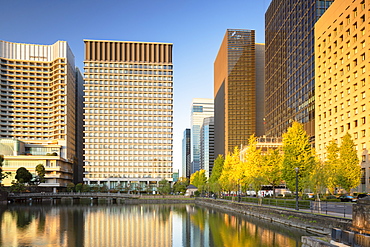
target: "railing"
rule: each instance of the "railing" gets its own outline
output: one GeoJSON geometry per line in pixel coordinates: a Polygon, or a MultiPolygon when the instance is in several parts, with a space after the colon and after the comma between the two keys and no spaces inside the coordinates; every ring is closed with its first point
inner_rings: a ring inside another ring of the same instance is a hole
{"type": "Polygon", "coordinates": [[[87,197],[94,198],[100,197],[103,198],[138,198],[141,196],[137,195],[121,193],[105,193],[75,192],[61,192],[59,193],[10,193],[8,196],[9,199],[30,198],[60,198],[62,197],[66,198],[70,197],[77,198],[89,198],[87,197]]]}
{"type": "MultiPolygon", "coordinates": [[[[331,202],[323,201],[323,202],[304,200],[298,200],[298,206],[299,210],[319,214],[324,214],[333,216],[344,217],[344,218],[352,216],[353,203],[345,202],[331,202]]],[[[219,199],[231,200],[237,202],[241,202],[252,203],[260,205],[275,207],[295,209],[296,205],[295,199],[279,199],[267,198],[245,197],[229,196],[225,196],[219,199]]]]}
{"type": "Polygon", "coordinates": [[[311,201],[310,204],[310,209],[312,213],[317,213],[324,214],[328,215],[328,214],[346,217],[347,216],[352,215],[353,203],[347,202],[332,202],[322,201],[324,202],[316,201],[311,201]]]}

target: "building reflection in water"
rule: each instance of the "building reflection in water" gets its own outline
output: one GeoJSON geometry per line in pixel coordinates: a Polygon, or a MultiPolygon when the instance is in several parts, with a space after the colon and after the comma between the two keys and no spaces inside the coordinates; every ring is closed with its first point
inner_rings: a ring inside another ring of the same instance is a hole
{"type": "Polygon", "coordinates": [[[150,246],[202,247],[225,246],[235,247],[242,246],[300,246],[300,237],[306,233],[298,231],[256,219],[234,214],[226,214],[210,209],[200,208],[193,205],[109,205],[102,204],[98,205],[49,205],[39,204],[34,206],[22,205],[12,205],[7,208],[0,208],[0,246],[66,246],[70,247],[79,246],[133,246],[150,246]]]}

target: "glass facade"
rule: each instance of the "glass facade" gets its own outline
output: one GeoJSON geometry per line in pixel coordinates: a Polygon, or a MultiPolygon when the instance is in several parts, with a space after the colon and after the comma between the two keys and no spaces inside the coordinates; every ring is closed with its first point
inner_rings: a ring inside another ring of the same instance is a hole
{"type": "Polygon", "coordinates": [[[287,129],[293,120],[303,123],[305,128],[309,135],[314,136],[314,101],[315,93],[314,89],[315,85],[314,42],[314,24],[330,5],[334,0],[319,1],[315,0],[273,0],[270,5],[265,15],[266,59],[265,73],[266,73],[265,84],[266,96],[266,134],[269,136],[281,136],[287,129]]]}
{"type": "Polygon", "coordinates": [[[213,99],[193,99],[192,105],[191,124],[191,136],[192,134],[191,141],[192,145],[191,146],[192,167],[190,172],[191,174],[201,169],[200,157],[201,153],[201,129],[203,124],[203,120],[208,117],[214,116],[214,103],[213,99]]]}
{"type": "Polygon", "coordinates": [[[214,64],[215,102],[215,146],[215,155],[222,154],[226,154],[234,149],[235,146],[239,146],[246,143],[250,135],[256,134],[256,61],[255,30],[232,29],[228,29],[220,48],[214,64]]]}
{"type": "Polygon", "coordinates": [[[189,129],[185,129],[182,141],[182,177],[185,177],[190,178],[190,174],[191,156],[191,130],[189,129]]]}

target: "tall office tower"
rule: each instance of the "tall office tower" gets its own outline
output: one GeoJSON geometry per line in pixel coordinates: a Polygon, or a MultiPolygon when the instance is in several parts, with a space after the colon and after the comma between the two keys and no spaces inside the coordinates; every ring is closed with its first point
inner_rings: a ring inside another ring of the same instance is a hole
{"type": "Polygon", "coordinates": [[[200,169],[200,162],[201,138],[200,133],[204,118],[214,116],[214,103],[213,99],[197,98],[192,99],[191,114],[191,167],[190,174],[194,173],[200,169]]]}
{"type": "Polygon", "coordinates": [[[263,44],[255,44],[255,30],[228,29],[225,35],[214,63],[214,91],[215,113],[215,157],[219,154],[226,154],[237,146],[247,143],[248,138],[253,134],[259,136],[264,134],[263,128],[258,127],[263,121],[263,114],[257,116],[257,112],[263,112],[264,107],[263,103],[264,93],[263,94],[264,53],[263,44]]]}
{"type": "Polygon", "coordinates": [[[5,157],[4,171],[11,171],[13,175],[2,183],[9,184],[14,178],[15,172],[18,168],[24,166],[34,174],[36,165],[43,164],[46,169],[46,182],[41,186],[58,187],[66,186],[68,182],[72,182],[72,163],[77,158],[76,147],[80,141],[76,132],[76,103],[79,99],[76,91],[78,83],[78,71],[75,67],[73,54],[66,41],[59,41],[51,45],[24,44],[0,41],[0,59],[1,67],[0,72],[1,98],[0,137],[3,141],[0,151],[5,157]]]}
{"type": "Polygon", "coordinates": [[[327,147],[330,141],[335,140],[340,146],[342,137],[348,132],[351,136],[355,143],[362,168],[363,177],[357,192],[370,192],[370,162],[367,148],[370,144],[369,136],[370,118],[367,110],[370,109],[369,97],[370,93],[369,80],[370,70],[368,61],[369,51],[369,24],[370,18],[368,10],[369,6],[368,1],[360,0],[349,1],[343,0],[336,0],[315,25],[315,59],[316,65],[315,75],[316,83],[315,87],[316,95],[315,105],[316,109],[316,151],[322,161],[326,159],[327,147]]]}
{"type": "Polygon", "coordinates": [[[157,182],[163,179],[172,180],[172,158],[173,88],[172,44],[166,43],[116,41],[85,40],[85,105],[84,134],[85,172],[84,182],[90,184],[106,184],[110,189],[118,185],[145,188],[156,186],[157,182]]]}
{"type": "Polygon", "coordinates": [[[191,155],[191,129],[185,129],[182,141],[182,177],[190,178],[191,155]]]}
{"type": "Polygon", "coordinates": [[[200,141],[201,139],[200,148],[201,146],[200,155],[200,169],[204,169],[206,171],[205,173],[207,178],[209,178],[211,174],[214,162],[215,157],[214,154],[214,117],[206,117],[208,118],[204,118],[200,133],[200,141]]]}
{"type": "Polygon", "coordinates": [[[265,15],[266,62],[265,71],[265,97],[266,111],[265,115],[266,123],[266,134],[269,136],[281,136],[290,126],[292,121],[297,121],[303,124],[307,132],[310,136],[314,135],[314,110],[315,93],[314,89],[315,85],[314,74],[314,24],[331,4],[335,0],[298,0],[294,1],[276,0],[272,1],[265,15]]]}

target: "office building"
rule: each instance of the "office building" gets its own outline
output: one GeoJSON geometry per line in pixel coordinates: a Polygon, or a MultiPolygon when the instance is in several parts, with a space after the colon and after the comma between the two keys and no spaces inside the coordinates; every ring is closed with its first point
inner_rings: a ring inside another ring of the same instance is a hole
{"type": "Polygon", "coordinates": [[[215,157],[214,154],[214,117],[206,117],[208,118],[204,118],[200,133],[200,165],[200,169],[201,169],[205,170],[205,174],[207,178],[209,178],[211,174],[214,162],[215,157]]]}
{"type": "Polygon", "coordinates": [[[192,174],[200,169],[201,142],[201,138],[200,134],[203,121],[206,117],[214,116],[214,103],[213,99],[196,98],[192,100],[191,113],[191,169],[190,173],[192,174]]]}
{"type": "MultiPolygon", "coordinates": [[[[12,172],[11,176],[2,183],[8,186],[14,178],[16,170],[20,167],[26,167],[30,172],[35,174],[35,166],[42,163],[46,169],[46,182],[40,186],[56,188],[65,186],[72,181],[74,160],[81,160],[82,153],[76,152],[76,145],[81,145],[82,140],[76,132],[77,125],[82,122],[77,120],[77,104],[83,101],[76,92],[78,85],[82,86],[81,76],[75,67],[73,54],[66,41],[58,41],[51,45],[26,44],[0,41],[0,94],[1,98],[0,103],[1,108],[0,129],[1,146],[0,153],[6,156],[2,170],[12,172]]],[[[79,165],[76,161],[75,166],[79,165]]]]}
{"type": "Polygon", "coordinates": [[[239,146],[246,143],[252,134],[259,136],[264,135],[264,129],[259,126],[263,125],[264,107],[264,94],[263,90],[264,78],[264,44],[255,44],[255,30],[233,29],[228,29],[225,35],[214,63],[214,91],[215,113],[214,119],[215,125],[215,157],[219,154],[226,154],[234,149],[235,146],[239,146]]]}
{"type": "Polygon", "coordinates": [[[369,129],[370,125],[368,109],[370,109],[369,98],[370,94],[369,81],[370,70],[367,57],[369,56],[369,25],[368,4],[363,0],[348,1],[344,0],[336,0],[315,25],[315,75],[316,83],[315,87],[316,97],[315,105],[316,109],[316,151],[321,160],[326,160],[326,148],[330,141],[334,140],[340,145],[342,137],[348,132],[354,140],[362,168],[363,177],[357,192],[370,192],[370,162],[367,148],[370,144],[369,138],[370,134],[369,129]]]}
{"type": "Polygon", "coordinates": [[[182,141],[182,177],[190,178],[191,172],[190,174],[191,160],[191,130],[189,129],[185,129],[182,141]]]}
{"type": "Polygon", "coordinates": [[[265,102],[266,136],[281,136],[287,129],[291,125],[292,121],[297,121],[303,124],[305,129],[309,136],[314,136],[315,96],[315,81],[314,70],[315,66],[314,57],[314,24],[331,4],[334,0],[298,0],[294,1],[278,0],[273,0],[265,14],[266,63],[265,68],[265,102]]]}
{"type": "Polygon", "coordinates": [[[99,184],[113,188],[118,185],[144,188],[155,187],[158,182],[163,179],[172,180],[172,159],[173,85],[172,44],[168,43],[117,41],[85,40],[85,59],[84,63],[85,87],[84,152],[85,156],[84,165],[84,182],[90,184],[99,184]]]}

